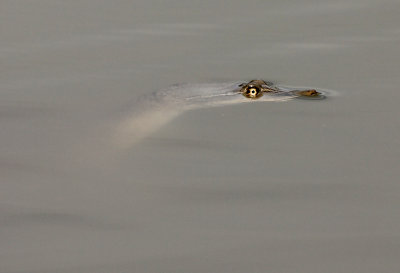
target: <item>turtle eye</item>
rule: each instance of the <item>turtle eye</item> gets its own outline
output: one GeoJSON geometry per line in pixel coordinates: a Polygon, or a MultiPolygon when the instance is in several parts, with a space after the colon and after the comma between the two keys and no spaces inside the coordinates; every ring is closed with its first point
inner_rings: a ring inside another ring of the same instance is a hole
{"type": "Polygon", "coordinates": [[[245,97],[254,99],[260,97],[262,94],[261,87],[257,85],[250,84],[248,85],[242,89],[242,93],[245,97]]]}
{"type": "Polygon", "coordinates": [[[249,93],[253,94],[254,95],[258,93],[259,93],[260,89],[256,86],[251,86],[253,87],[249,88],[249,93]]]}

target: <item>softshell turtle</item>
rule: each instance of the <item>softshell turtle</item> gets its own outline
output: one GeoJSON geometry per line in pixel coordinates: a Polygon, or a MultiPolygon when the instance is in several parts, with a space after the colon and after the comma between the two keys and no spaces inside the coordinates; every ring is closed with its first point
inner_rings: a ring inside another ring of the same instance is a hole
{"type": "Polygon", "coordinates": [[[202,84],[178,84],[137,99],[129,108],[128,118],[118,125],[117,136],[119,144],[124,146],[132,144],[146,136],[179,114],[187,110],[257,101],[257,102],[268,101],[286,101],[294,98],[321,99],[325,98],[324,94],[313,89],[303,89],[279,86],[263,80],[252,80],[248,82],[202,84]]]}

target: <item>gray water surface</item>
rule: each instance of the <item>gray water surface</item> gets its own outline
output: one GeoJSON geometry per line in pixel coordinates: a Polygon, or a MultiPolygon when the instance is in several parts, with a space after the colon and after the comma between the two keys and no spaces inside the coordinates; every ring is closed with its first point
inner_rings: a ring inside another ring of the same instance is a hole
{"type": "Polygon", "coordinates": [[[314,273],[397,273],[400,269],[400,171],[399,167],[400,149],[400,76],[400,3],[394,0],[316,1],[188,1],[53,1],[46,0],[24,1],[2,0],[0,6],[0,273],[144,272],[239,273],[245,272],[314,273]],[[285,85],[302,86],[336,90],[337,95],[321,101],[292,100],[287,102],[270,102],[238,104],[180,112],[166,120],[163,115],[151,118],[145,123],[153,129],[131,145],[120,147],[112,140],[118,126],[131,117],[138,98],[176,83],[198,84],[245,81],[259,78],[285,85]]]}

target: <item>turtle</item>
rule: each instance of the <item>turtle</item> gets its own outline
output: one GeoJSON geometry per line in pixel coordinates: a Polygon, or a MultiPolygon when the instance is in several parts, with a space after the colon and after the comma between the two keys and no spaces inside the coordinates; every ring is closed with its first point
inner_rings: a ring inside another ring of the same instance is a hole
{"type": "Polygon", "coordinates": [[[119,124],[117,132],[117,138],[119,143],[124,146],[130,145],[145,137],[178,115],[188,110],[249,102],[278,101],[286,101],[294,98],[315,99],[325,99],[325,94],[314,89],[304,89],[279,86],[267,81],[256,79],[243,82],[191,84],[177,84],[138,98],[129,105],[125,118],[119,124]]]}

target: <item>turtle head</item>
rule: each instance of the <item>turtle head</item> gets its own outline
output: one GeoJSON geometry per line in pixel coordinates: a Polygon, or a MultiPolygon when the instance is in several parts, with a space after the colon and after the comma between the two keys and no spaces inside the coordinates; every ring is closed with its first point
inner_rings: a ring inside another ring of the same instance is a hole
{"type": "Polygon", "coordinates": [[[238,93],[240,93],[245,97],[253,100],[258,99],[264,95],[264,93],[285,96],[300,98],[307,99],[323,99],[326,97],[321,93],[313,89],[304,89],[306,90],[287,88],[281,88],[273,85],[273,83],[262,81],[264,80],[252,80],[249,82],[240,84],[239,87],[238,93]]]}

